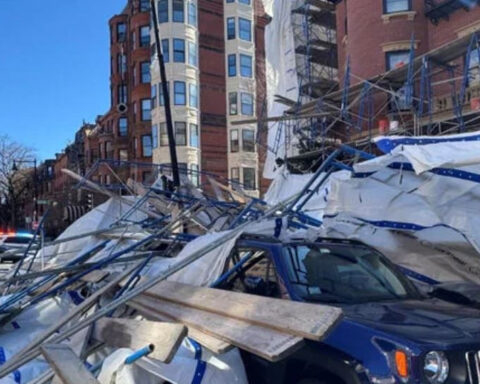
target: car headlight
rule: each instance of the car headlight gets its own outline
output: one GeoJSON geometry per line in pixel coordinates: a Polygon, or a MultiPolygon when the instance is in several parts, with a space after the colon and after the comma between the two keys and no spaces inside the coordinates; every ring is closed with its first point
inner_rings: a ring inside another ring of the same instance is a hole
{"type": "Polygon", "coordinates": [[[429,383],[436,384],[441,384],[445,382],[448,376],[449,372],[449,363],[447,358],[443,352],[437,351],[432,351],[427,353],[425,357],[423,370],[425,376],[429,383]]]}

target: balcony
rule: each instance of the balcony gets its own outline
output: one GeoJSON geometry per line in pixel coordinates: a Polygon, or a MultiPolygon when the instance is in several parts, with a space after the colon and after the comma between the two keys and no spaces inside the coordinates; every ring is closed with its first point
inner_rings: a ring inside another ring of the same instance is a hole
{"type": "Polygon", "coordinates": [[[480,0],[425,0],[425,14],[434,24],[438,24],[441,18],[442,19],[448,20],[450,15],[454,12],[460,9],[464,9],[466,11],[470,10],[469,4],[471,6],[480,4],[480,0]]]}

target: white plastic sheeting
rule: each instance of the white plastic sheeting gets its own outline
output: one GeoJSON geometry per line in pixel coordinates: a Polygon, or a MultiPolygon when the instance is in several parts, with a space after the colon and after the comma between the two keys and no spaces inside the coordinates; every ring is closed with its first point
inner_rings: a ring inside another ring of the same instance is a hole
{"type": "MultiPolygon", "coordinates": [[[[377,247],[397,263],[428,278],[440,281],[468,280],[480,283],[480,235],[477,230],[480,224],[480,178],[479,135],[455,135],[448,138],[382,138],[382,147],[392,151],[386,155],[355,165],[355,171],[367,173],[366,177],[355,177],[344,171],[333,173],[328,181],[306,206],[306,212],[318,219],[323,219],[324,223],[321,234],[330,236],[355,238],[377,247]],[[393,168],[387,167],[396,161],[404,164],[393,168]]],[[[310,176],[289,175],[281,172],[276,178],[266,196],[273,201],[280,196],[292,195],[302,189],[310,176]]]]}
{"type": "Polygon", "coordinates": [[[120,349],[116,351],[105,360],[98,378],[100,384],[133,384],[137,383],[148,384],[159,384],[167,381],[176,384],[226,384],[248,384],[242,361],[238,349],[233,349],[219,356],[213,354],[190,339],[185,339],[173,360],[168,364],[161,363],[160,361],[148,358],[144,358],[131,365],[124,365],[125,358],[134,351],[127,349],[120,349]]]}
{"type": "MultiPolygon", "coordinates": [[[[275,102],[275,96],[280,95],[296,102],[298,98],[298,81],[296,67],[295,49],[294,38],[291,19],[291,12],[292,0],[263,0],[264,8],[267,14],[272,17],[272,21],[265,28],[267,104],[267,111],[269,117],[281,116],[288,107],[283,104],[275,102]]],[[[267,157],[265,162],[263,176],[270,179],[274,177],[278,169],[275,162],[276,158],[285,158],[285,141],[286,133],[284,128],[278,123],[269,123],[268,138],[267,142],[270,149],[267,153],[267,157]],[[279,151],[273,154],[273,150],[279,151]]]]}

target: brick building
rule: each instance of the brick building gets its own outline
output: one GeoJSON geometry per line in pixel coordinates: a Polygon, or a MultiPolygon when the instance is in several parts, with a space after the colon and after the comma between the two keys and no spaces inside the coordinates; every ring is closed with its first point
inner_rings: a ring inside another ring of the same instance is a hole
{"type": "MultiPolygon", "coordinates": [[[[367,0],[361,2],[349,0],[336,1],[337,36],[340,83],[344,82],[349,67],[350,101],[354,98],[361,99],[363,94],[368,93],[368,86],[361,82],[367,78],[375,83],[373,100],[375,105],[374,128],[369,134],[385,133],[385,129],[420,134],[439,134],[460,132],[478,129],[477,116],[480,111],[480,76],[478,51],[472,48],[471,41],[480,30],[480,8],[474,1],[469,8],[463,0],[385,0],[381,1],[367,0]],[[384,94],[377,93],[380,88],[384,94]],[[389,128],[382,128],[387,123],[389,128]]],[[[344,104],[345,94],[340,92],[330,98],[340,104],[344,104]]],[[[353,113],[358,113],[367,103],[357,102],[356,107],[352,109],[353,113]]]]}
{"type": "MultiPolygon", "coordinates": [[[[87,168],[91,167],[97,159],[114,160],[115,170],[124,181],[129,177],[141,181],[145,179],[150,172],[152,159],[151,126],[149,107],[151,98],[150,87],[150,0],[128,0],[127,5],[121,13],[112,17],[109,22],[110,34],[110,61],[111,73],[110,77],[111,107],[107,113],[98,117],[94,126],[89,129],[86,135],[85,151],[86,163],[87,168]],[[138,166],[125,165],[127,161],[138,166]]],[[[92,176],[92,180],[105,184],[113,183],[111,172],[105,167],[100,167],[92,176]]]]}
{"type": "MultiPolygon", "coordinates": [[[[192,181],[197,184],[207,180],[200,180],[196,171],[205,171],[240,182],[249,193],[258,194],[261,163],[256,142],[256,124],[233,126],[232,121],[257,117],[265,96],[264,29],[266,22],[260,0],[216,1],[197,0],[182,1],[176,0],[159,0],[158,5],[158,20],[170,96],[178,157],[180,168],[190,172],[192,181]]],[[[153,157],[154,163],[169,163],[170,159],[158,63],[154,45],[152,43],[152,113],[153,157]]]]}

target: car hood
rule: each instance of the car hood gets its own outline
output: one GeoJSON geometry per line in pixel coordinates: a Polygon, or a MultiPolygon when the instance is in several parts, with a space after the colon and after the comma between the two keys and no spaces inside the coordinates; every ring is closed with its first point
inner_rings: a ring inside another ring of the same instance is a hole
{"type": "Polygon", "coordinates": [[[400,337],[410,339],[413,343],[433,344],[452,347],[453,344],[480,344],[480,311],[455,304],[436,299],[426,299],[424,300],[412,300],[392,302],[370,303],[348,306],[343,307],[346,319],[400,337]]]}

